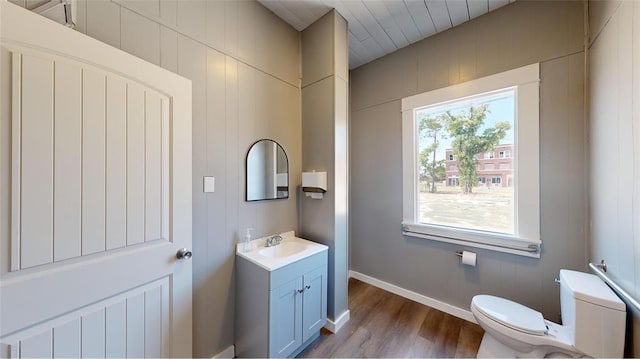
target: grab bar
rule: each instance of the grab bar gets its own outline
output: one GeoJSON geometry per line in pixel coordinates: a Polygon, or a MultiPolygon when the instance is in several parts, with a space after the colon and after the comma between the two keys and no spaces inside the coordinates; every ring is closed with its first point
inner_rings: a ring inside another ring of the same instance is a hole
{"type": "Polygon", "coordinates": [[[590,269],[594,272],[618,294],[626,302],[635,308],[635,311],[640,311],[640,303],[631,295],[614,281],[601,269],[604,262],[603,260],[601,263],[589,263],[590,269]]]}

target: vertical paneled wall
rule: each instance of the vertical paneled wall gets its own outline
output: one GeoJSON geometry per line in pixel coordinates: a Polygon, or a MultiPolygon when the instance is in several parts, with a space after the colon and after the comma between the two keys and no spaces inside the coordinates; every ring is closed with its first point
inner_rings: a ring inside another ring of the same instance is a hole
{"type": "MultiPolygon", "coordinates": [[[[233,344],[234,287],[233,276],[235,245],[247,226],[253,228],[256,237],[298,228],[296,187],[300,185],[301,171],[300,64],[298,32],[254,1],[136,1],[78,0],[77,30],[190,79],[193,86],[193,327],[193,355],[197,357],[211,357],[233,344]],[[244,201],[245,157],[250,145],[260,138],[270,138],[280,143],[288,154],[290,174],[290,198],[286,200],[248,203],[244,201]],[[215,176],[215,193],[203,193],[203,176],[215,176]]],[[[157,161],[156,152],[145,150],[138,141],[129,138],[126,142],[130,151],[146,161],[146,166],[129,168],[127,176],[109,171],[111,155],[115,162],[123,154],[116,151],[107,153],[107,186],[124,181],[132,185],[146,180],[141,174],[157,161]]],[[[143,192],[128,194],[143,200],[127,204],[128,216],[154,207],[157,203],[147,203],[143,192]]],[[[143,99],[149,107],[155,100],[133,89],[128,92],[126,100],[143,99]]],[[[147,123],[131,121],[126,125],[129,132],[136,133],[147,123]]],[[[121,198],[107,197],[107,212],[119,205],[121,198]]],[[[127,108],[137,118],[150,108],[127,108]]],[[[145,232],[145,228],[126,227],[127,233],[145,232]]],[[[107,82],[106,91],[118,91],[118,85],[107,82]]],[[[124,124],[108,121],[108,125],[120,130],[124,124]]],[[[153,189],[162,184],[146,182],[146,188],[153,189]]],[[[152,141],[147,141],[147,146],[158,146],[152,141]]],[[[113,221],[123,221],[121,217],[113,217],[113,221]]]]}
{"type": "MultiPolygon", "coordinates": [[[[640,299],[640,189],[640,25],[640,6],[637,2],[615,1],[598,2],[590,1],[589,5],[591,38],[589,51],[590,101],[590,174],[591,222],[589,259],[594,262],[605,259],[609,273],[618,284],[635,297],[640,299]]],[[[629,307],[630,315],[625,356],[636,357],[640,354],[640,314],[629,307]]]]}
{"type": "Polygon", "coordinates": [[[328,319],[334,322],[348,310],[347,296],[348,266],[347,258],[348,236],[347,157],[348,136],[347,115],[348,64],[347,23],[336,11],[330,11],[302,32],[302,104],[303,172],[326,171],[328,188],[322,200],[305,197],[301,199],[301,232],[304,237],[325,244],[329,247],[328,290],[328,319]]]}
{"type": "Polygon", "coordinates": [[[561,268],[586,270],[587,186],[585,159],[583,16],[583,3],[572,1],[517,1],[500,9],[414,44],[351,71],[350,168],[350,265],[351,269],[458,307],[468,311],[472,295],[483,293],[503,296],[541,311],[548,319],[557,320],[560,308],[559,291],[554,279],[561,268]],[[404,97],[505,71],[536,62],[541,62],[540,109],[540,185],[542,252],[540,260],[402,236],[400,226],[402,215],[401,128],[400,100],[404,97]],[[478,253],[477,267],[463,267],[454,251],[467,249],[478,253]]]}

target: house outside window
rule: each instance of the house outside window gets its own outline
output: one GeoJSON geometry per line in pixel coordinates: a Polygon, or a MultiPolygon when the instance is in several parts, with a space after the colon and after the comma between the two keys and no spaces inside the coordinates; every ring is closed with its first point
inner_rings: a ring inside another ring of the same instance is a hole
{"type": "Polygon", "coordinates": [[[402,99],[403,125],[403,234],[418,237],[479,247],[539,258],[539,186],[538,119],[539,65],[535,64],[487,77],[402,99]],[[493,214],[490,220],[483,215],[489,211],[493,214]]]}
{"type": "Polygon", "coordinates": [[[510,150],[506,150],[504,151],[499,151],[499,158],[501,159],[506,158],[510,158],[511,156],[511,152],[510,150]]]}
{"type": "MultiPolygon", "coordinates": [[[[495,176],[499,176],[502,180],[513,175],[514,171],[513,160],[509,157],[486,159],[488,153],[494,153],[492,152],[486,152],[483,154],[473,156],[477,161],[477,172],[480,177],[478,178],[488,178],[490,179],[495,176]]],[[[447,165],[445,176],[446,178],[450,178],[454,176],[458,177],[458,166],[456,161],[450,161],[447,165]]],[[[510,153],[513,149],[513,144],[500,144],[494,147],[500,153],[510,153]]],[[[504,187],[512,187],[514,182],[509,182],[505,181],[499,182],[499,186],[504,187]]],[[[459,183],[452,185],[447,180],[446,185],[448,186],[459,186],[459,183]]],[[[452,153],[452,149],[448,149],[444,152],[448,155],[452,153]]],[[[486,181],[480,182],[478,183],[486,184],[486,181]]],[[[490,182],[495,186],[495,182],[490,182]]],[[[478,189],[477,191],[482,191],[482,189],[478,189]]]]}

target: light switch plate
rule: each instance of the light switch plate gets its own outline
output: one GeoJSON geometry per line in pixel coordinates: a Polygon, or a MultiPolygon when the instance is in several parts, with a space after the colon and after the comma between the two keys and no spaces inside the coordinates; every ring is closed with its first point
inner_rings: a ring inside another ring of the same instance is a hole
{"type": "Polygon", "coordinates": [[[204,192],[206,193],[210,193],[215,192],[215,177],[207,176],[205,176],[204,179],[204,192]]]}

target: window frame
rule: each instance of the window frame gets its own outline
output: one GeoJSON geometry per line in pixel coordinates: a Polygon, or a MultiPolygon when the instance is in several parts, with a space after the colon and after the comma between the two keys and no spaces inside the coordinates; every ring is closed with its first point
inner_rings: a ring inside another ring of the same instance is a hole
{"type": "Polygon", "coordinates": [[[487,249],[530,257],[539,258],[542,241],[540,240],[539,165],[539,62],[508,71],[458,84],[403,98],[401,106],[402,116],[403,200],[403,210],[402,231],[403,235],[487,249]],[[515,106],[517,115],[514,126],[515,141],[512,156],[515,160],[513,172],[514,182],[514,235],[420,223],[418,219],[419,204],[418,199],[417,128],[416,111],[433,105],[458,101],[466,98],[491,92],[504,90],[508,88],[515,88],[515,106]]]}

